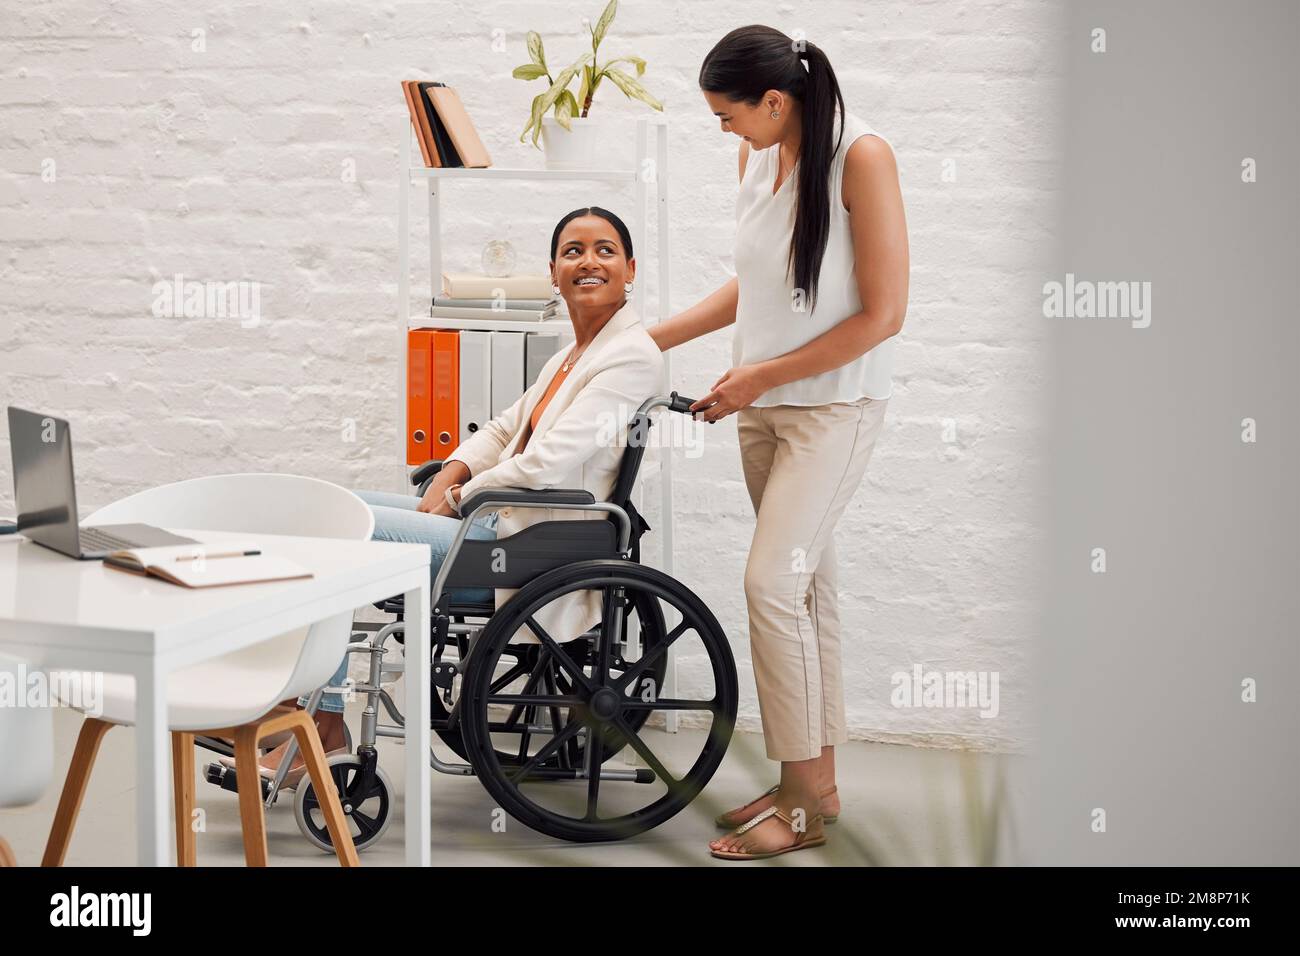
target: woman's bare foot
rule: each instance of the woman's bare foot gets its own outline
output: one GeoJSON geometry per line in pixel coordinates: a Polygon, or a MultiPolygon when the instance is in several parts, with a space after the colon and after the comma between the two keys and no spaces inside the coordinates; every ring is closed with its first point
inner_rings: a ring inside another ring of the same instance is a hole
{"type": "MultiPolygon", "coordinates": [[[[343,748],[346,744],[344,729],[344,714],[319,709],[314,717],[323,750],[326,753],[343,748]]],[[[273,772],[278,769],[291,741],[287,740],[263,756],[259,763],[263,769],[273,772]]],[[[299,749],[289,772],[297,771],[305,766],[305,761],[299,749]]]]}
{"type": "MultiPolygon", "coordinates": [[[[723,816],[735,826],[740,825],[780,800],[780,789],[772,793],[764,794],[747,804],[729,811],[723,816]]],[[[834,780],[820,782],[820,799],[821,811],[825,817],[838,817],[841,808],[838,794],[834,780]]]]}
{"type": "MultiPolygon", "coordinates": [[[[798,836],[791,826],[774,814],[741,834],[738,828],[710,842],[710,849],[723,852],[758,853],[768,853],[790,846],[798,836]]],[[[769,806],[774,805],[800,827],[810,829],[820,826],[820,821],[814,822],[814,818],[825,811],[817,795],[784,795],[780,792],[762,800],[769,806]]],[[[762,812],[762,808],[755,810],[750,819],[762,812]]]]}

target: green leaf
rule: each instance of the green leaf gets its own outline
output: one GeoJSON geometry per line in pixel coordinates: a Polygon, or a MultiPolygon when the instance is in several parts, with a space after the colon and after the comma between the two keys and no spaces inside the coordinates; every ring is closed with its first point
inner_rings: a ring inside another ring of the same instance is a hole
{"type": "Polygon", "coordinates": [[[592,58],[592,54],[586,52],[576,61],[560,73],[553,84],[544,95],[541,111],[543,114],[550,109],[575,76],[578,70],[592,58]]]}
{"type": "Polygon", "coordinates": [[[529,31],[526,38],[527,48],[532,62],[543,67],[544,72],[546,69],[542,39],[536,31],[529,31]]]}
{"type": "Polygon", "coordinates": [[[555,117],[558,123],[567,131],[571,131],[571,125],[570,121],[578,112],[577,103],[571,91],[565,89],[556,101],[555,112],[555,117]]]}
{"type": "Polygon", "coordinates": [[[605,36],[615,16],[617,8],[617,0],[610,0],[610,1],[601,15],[593,32],[593,50],[598,46],[605,36]]]}
{"type": "MultiPolygon", "coordinates": [[[[540,107],[545,94],[538,94],[532,101],[530,113],[530,119],[519,137],[519,142],[524,142],[530,130],[536,127],[540,130],[540,121],[543,112],[540,107]]],[[[536,143],[536,137],[534,137],[534,146],[536,143]]]]}
{"type": "Polygon", "coordinates": [[[534,63],[530,63],[516,67],[511,74],[515,78],[525,80],[533,80],[543,76],[548,75],[546,69],[541,65],[534,63]]]}
{"type": "Polygon", "coordinates": [[[627,62],[635,65],[637,76],[642,76],[646,68],[646,61],[640,57],[632,56],[627,56],[615,59],[608,62],[603,69],[607,70],[617,64],[627,62]]]}
{"type": "Polygon", "coordinates": [[[629,98],[641,100],[657,110],[662,111],[664,106],[650,94],[638,80],[618,70],[606,68],[604,75],[609,77],[629,98]]]}

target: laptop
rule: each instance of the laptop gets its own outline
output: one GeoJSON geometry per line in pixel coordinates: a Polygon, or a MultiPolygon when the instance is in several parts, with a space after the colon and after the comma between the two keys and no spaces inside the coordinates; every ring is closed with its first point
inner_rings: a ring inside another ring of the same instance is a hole
{"type": "Polygon", "coordinates": [[[44,415],[11,406],[7,409],[17,510],[17,531],[38,544],[80,559],[101,559],[114,550],[195,543],[194,539],[179,536],[145,524],[127,524],[81,527],[78,520],[69,422],[51,415],[44,415]]]}

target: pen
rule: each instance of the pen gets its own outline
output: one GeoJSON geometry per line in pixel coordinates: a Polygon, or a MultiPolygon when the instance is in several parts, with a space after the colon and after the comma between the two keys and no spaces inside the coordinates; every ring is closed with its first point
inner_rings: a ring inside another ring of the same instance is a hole
{"type": "Polygon", "coordinates": [[[175,561],[208,559],[233,557],[242,556],[255,556],[261,554],[260,550],[250,550],[246,551],[210,554],[205,554],[182,556],[176,556],[175,561]]]}

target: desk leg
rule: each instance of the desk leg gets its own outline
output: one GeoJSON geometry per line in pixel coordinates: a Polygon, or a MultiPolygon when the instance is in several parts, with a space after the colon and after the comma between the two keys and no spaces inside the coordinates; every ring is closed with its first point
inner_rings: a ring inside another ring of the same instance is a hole
{"type": "Polygon", "coordinates": [[[137,705],[136,724],[136,788],[138,853],[137,864],[141,866],[167,866],[172,862],[171,845],[171,813],[168,732],[165,684],[167,675],[152,661],[146,661],[135,672],[137,705]]]}
{"type": "Polygon", "coordinates": [[[426,574],[424,584],[404,593],[405,647],[404,681],[405,685],[405,739],[406,761],[405,804],[406,865],[428,867],[431,861],[431,780],[430,759],[431,737],[431,695],[430,585],[426,574]]]}

